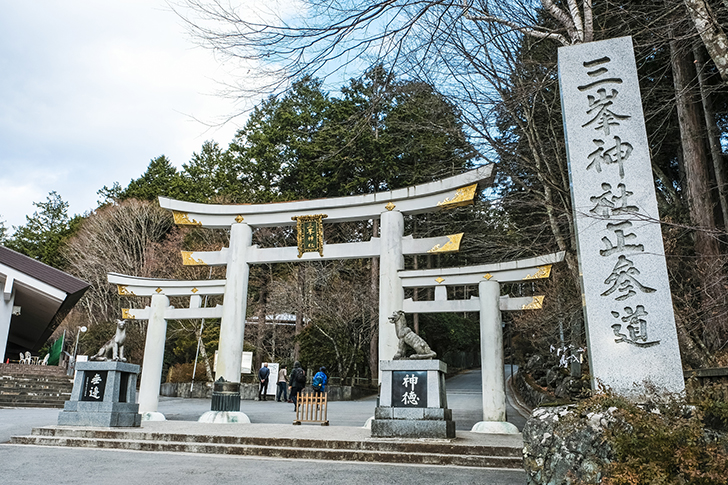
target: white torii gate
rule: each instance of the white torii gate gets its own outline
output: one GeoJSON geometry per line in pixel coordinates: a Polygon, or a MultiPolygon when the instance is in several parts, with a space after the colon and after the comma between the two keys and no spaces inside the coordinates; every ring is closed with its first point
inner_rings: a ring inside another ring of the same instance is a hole
{"type": "Polygon", "coordinates": [[[159,393],[162,373],[167,324],[167,320],[204,319],[222,318],[223,306],[202,307],[202,296],[223,295],[225,290],[225,280],[197,280],[183,281],[136,277],[113,273],[107,273],[109,283],[116,284],[120,295],[125,296],[151,297],[151,305],[142,309],[122,309],[122,318],[131,319],[148,320],[148,325],[145,344],[139,395],[139,410],[144,420],[164,420],[164,415],[158,412],[159,393]],[[190,297],[189,308],[176,308],[170,305],[169,297],[190,297]]]}
{"type": "Polygon", "coordinates": [[[424,213],[443,208],[455,207],[472,203],[478,184],[492,182],[492,166],[488,165],[460,175],[421,185],[392,191],[356,196],[268,204],[216,205],[186,202],[160,197],[160,207],[173,211],[176,224],[230,229],[230,247],[214,252],[183,252],[184,264],[227,265],[216,379],[222,377],[230,381],[239,382],[247,299],[249,264],[356,258],[380,257],[379,322],[379,359],[391,359],[396,353],[398,342],[393,326],[388,325],[388,318],[393,312],[402,308],[404,297],[402,282],[398,272],[404,268],[404,255],[458,251],[462,234],[420,239],[404,236],[404,215],[424,213]],[[289,226],[299,217],[324,216],[327,223],[380,219],[380,237],[364,242],[341,244],[322,244],[320,253],[307,252],[300,254],[298,247],[276,248],[260,248],[251,244],[253,228],[289,226]]]}
{"type": "Polygon", "coordinates": [[[518,429],[506,421],[506,401],[504,385],[504,362],[501,311],[541,309],[544,296],[514,298],[500,295],[500,284],[520,282],[549,277],[552,264],[563,261],[564,251],[539,257],[503,263],[463,267],[402,271],[398,272],[404,288],[435,288],[435,296],[433,301],[422,301],[404,300],[402,308],[406,313],[480,312],[480,340],[482,387],[483,420],[473,426],[472,431],[486,433],[518,433],[518,429]],[[448,300],[446,286],[478,285],[479,296],[464,300],[448,300]]]}

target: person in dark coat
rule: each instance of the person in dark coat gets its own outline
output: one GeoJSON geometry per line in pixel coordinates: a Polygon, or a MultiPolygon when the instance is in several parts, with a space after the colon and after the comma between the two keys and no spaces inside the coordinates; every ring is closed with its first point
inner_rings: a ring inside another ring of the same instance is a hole
{"type": "Polygon", "coordinates": [[[267,363],[263,363],[263,367],[259,371],[258,377],[260,385],[259,390],[259,400],[265,401],[266,399],[267,388],[269,382],[270,370],[267,363]]]}
{"type": "Polygon", "coordinates": [[[290,375],[290,384],[291,390],[290,397],[293,402],[294,406],[294,412],[297,408],[297,397],[301,390],[305,387],[306,383],[306,375],[299,361],[296,361],[294,364],[293,369],[290,375]]]}

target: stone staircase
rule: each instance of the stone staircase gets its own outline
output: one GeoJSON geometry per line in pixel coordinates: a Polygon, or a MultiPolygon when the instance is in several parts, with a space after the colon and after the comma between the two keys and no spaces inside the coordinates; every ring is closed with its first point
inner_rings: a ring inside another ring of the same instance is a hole
{"type": "Polygon", "coordinates": [[[0,407],[41,407],[62,408],[66,400],[70,398],[73,385],[73,381],[71,377],[66,376],[66,370],[60,367],[20,364],[0,364],[0,407]]]}
{"type": "Polygon", "coordinates": [[[304,428],[298,437],[276,431],[280,425],[241,425],[246,426],[260,426],[270,431],[258,436],[251,435],[241,436],[242,427],[227,428],[239,431],[221,434],[216,431],[224,429],[219,425],[209,434],[202,432],[177,432],[173,430],[164,430],[162,422],[158,431],[141,428],[93,428],[49,427],[35,428],[30,436],[14,436],[10,443],[20,445],[37,445],[148,451],[198,453],[286,458],[384,463],[458,466],[490,468],[522,469],[522,442],[519,436],[510,441],[497,435],[490,435],[496,441],[490,444],[486,437],[481,436],[452,440],[389,440],[369,438],[370,431],[362,428],[329,427],[322,431],[308,432],[304,428]]]}

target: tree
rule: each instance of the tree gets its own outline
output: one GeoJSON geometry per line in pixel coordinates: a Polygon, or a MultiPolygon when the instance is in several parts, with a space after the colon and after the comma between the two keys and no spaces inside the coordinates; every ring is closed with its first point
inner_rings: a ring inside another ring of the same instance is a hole
{"type": "Polygon", "coordinates": [[[232,202],[242,201],[241,196],[245,191],[245,183],[239,177],[239,171],[230,152],[222,149],[216,142],[206,141],[203,145],[199,153],[194,153],[190,162],[183,164],[183,169],[180,173],[182,194],[178,195],[181,199],[194,202],[207,202],[222,198],[232,202]]]}
{"type": "Polygon", "coordinates": [[[122,199],[129,199],[134,198],[142,200],[156,200],[158,196],[165,196],[173,198],[180,198],[185,193],[181,177],[169,159],[166,156],[162,155],[151,160],[146,172],[139,178],[131,181],[125,189],[119,193],[114,194],[114,189],[107,190],[112,196],[115,195],[122,199]]]}
{"type": "Polygon", "coordinates": [[[694,23],[694,25],[701,38],[723,81],[728,81],[728,38],[722,28],[716,16],[713,12],[707,0],[684,0],[685,5],[694,23]]]}
{"type": "Polygon", "coordinates": [[[0,220],[0,244],[4,244],[5,241],[7,236],[7,227],[5,226],[6,222],[5,220],[0,220]]]}
{"type": "Polygon", "coordinates": [[[82,218],[78,215],[72,219],[67,215],[68,203],[62,200],[61,196],[56,191],[51,191],[44,202],[36,202],[32,204],[41,210],[34,212],[32,216],[26,216],[26,224],[22,226],[14,226],[14,235],[5,241],[6,246],[27,256],[59,269],[63,269],[66,263],[62,253],[62,248],[66,239],[76,231],[82,218]]]}
{"type": "Polygon", "coordinates": [[[171,255],[168,248],[161,249],[156,244],[166,238],[173,229],[173,222],[168,212],[154,203],[132,199],[101,208],[84,220],[76,234],[68,240],[63,254],[68,262],[67,270],[72,274],[90,283],[91,287],[78,305],[84,312],[89,322],[112,321],[120,317],[122,307],[131,308],[142,303],[139,299],[120,299],[115,289],[107,282],[107,273],[111,272],[146,277],[165,277],[159,273],[159,268],[165,268],[167,276],[174,267],[183,266],[178,253],[171,255]],[[159,264],[159,259],[164,259],[165,264],[159,264]],[[174,256],[178,264],[174,264],[174,256]]]}
{"type": "Polygon", "coordinates": [[[357,79],[353,79],[341,91],[341,98],[332,97],[323,91],[321,81],[306,77],[296,82],[280,99],[271,97],[254,110],[247,124],[239,133],[229,149],[234,153],[243,178],[249,182],[250,200],[258,202],[353,195],[394,189],[422,183],[457,173],[470,167],[476,154],[465,133],[457,110],[429,85],[410,81],[398,81],[381,66],[376,66],[357,79]]]}

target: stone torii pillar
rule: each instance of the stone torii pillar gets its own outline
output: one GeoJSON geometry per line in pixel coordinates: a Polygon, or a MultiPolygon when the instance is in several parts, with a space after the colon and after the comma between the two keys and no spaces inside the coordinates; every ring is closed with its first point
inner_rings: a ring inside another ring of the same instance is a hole
{"type": "Polygon", "coordinates": [[[231,224],[230,249],[230,258],[227,267],[223,313],[220,330],[217,368],[214,380],[221,378],[231,382],[240,383],[242,354],[247,304],[247,297],[249,273],[248,254],[251,247],[252,231],[249,225],[244,223],[231,224]]]}
{"type": "Polygon", "coordinates": [[[379,291],[379,340],[378,344],[380,360],[390,359],[397,351],[398,345],[398,338],[395,331],[395,326],[388,323],[388,318],[396,311],[402,308],[404,297],[404,292],[398,272],[404,269],[404,262],[402,238],[404,231],[404,218],[401,212],[393,210],[381,213],[380,219],[380,235],[381,245],[379,291]]]}
{"type": "Polygon", "coordinates": [[[143,420],[161,421],[165,419],[164,415],[158,412],[158,406],[165,347],[167,324],[165,313],[169,306],[169,298],[164,295],[158,294],[151,297],[151,312],[149,317],[144,351],[143,366],[138,397],[139,401],[139,413],[143,415],[143,420]]]}
{"type": "Polygon", "coordinates": [[[501,311],[499,306],[500,298],[500,285],[498,281],[480,281],[479,286],[480,350],[481,354],[483,419],[478,430],[472,431],[487,432],[513,432],[514,425],[506,422],[505,393],[503,337],[501,311]]]}

